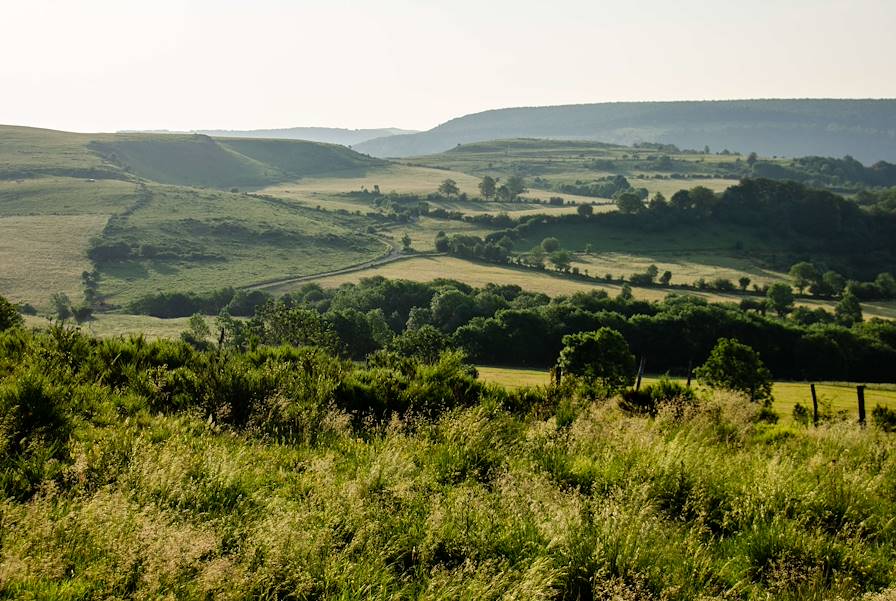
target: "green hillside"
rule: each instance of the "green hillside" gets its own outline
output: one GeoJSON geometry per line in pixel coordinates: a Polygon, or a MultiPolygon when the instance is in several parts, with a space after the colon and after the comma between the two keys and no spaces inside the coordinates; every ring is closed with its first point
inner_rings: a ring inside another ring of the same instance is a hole
{"type": "Polygon", "coordinates": [[[415,156],[445,151],[461,144],[486,140],[526,137],[564,139],[599,140],[624,144],[643,142],[674,144],[684,148],[702,148],[708,144],[714,151],[725,148],[746,153],[753,151],[766,155],[802,156],[815,155],[841,157],[849,154],[869,164],[879,160],[896,161],[896,100],[760,100],[649,102],[624,102],[555,106],[510,108],[486,111],[453,119],[425,132],[380,138],[356,145],[359,151],[382,157],[415,156]]]}
{"type": "Polygon", "coordinates": [[[168,184],[220,188],[243,187],[258,187],[309,176],[324,176],[330,174],[363,173],[366,169],[382,165],[382,161],[361,155],[342,146],[297,140],[215,139],[204,135],[160,134],[81,134],[14,126],[0,126],[0,179],[21,179],[48,175],[108,179],[142,179],[168,184]]]}

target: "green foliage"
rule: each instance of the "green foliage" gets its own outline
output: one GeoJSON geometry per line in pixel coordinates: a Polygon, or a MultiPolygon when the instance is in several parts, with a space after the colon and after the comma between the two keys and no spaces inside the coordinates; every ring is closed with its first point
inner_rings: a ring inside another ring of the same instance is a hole
{"type": "Polygon", "coordinates": [[[17,306],[1,295],[0,296],[0,332],[11,328],[20,327],[23,323],[23,319],[17,306]]]}
{"type": "Polygon", "coordinates": [[[564,347],[559,356],[557,363],[564,373],[580,377],[589,382],[596,382],[610,391],[616,391],[634,382],[634,368],[635,360],[625,340],[619,332],[610,328],[605,327],[596,331],[571,334],[563,338],[564,347]]]}
{"type": "Polygon", "coordinates": [[[783,317],[793,310],[794,297],[790,286],[784,283],[776,282],[769,287],[767,294],[767,301],[770,308],[776,312],[781,317],[783,317]]]}
{"type": "Polygon", "coordinates": [[[840,322],[848,326],[863,321],[863,317],[861,305],[855,294],[848,290],[846,291],[838,303],[835,308],[835,315],[840,322]]]}
{"type": "Polygon", "coordinates": [[[496,181],[493,177],[486,175],[482,179],[478,186],[482,196],[487,199],[491,198],[495,195],[496,191],[496,181]]]}
{"type": "Polygon", "coordinates": [[[769,406],[772,400],[771,391],[771,374],[765,366],[758,355],[752,348],[733,339],[722,339],[718,341],[706,362],[695,371],[696,377],[711,387],[745,394],[751,402],[758,402],[769,406]]]}
{"type": "Polygon", "coordinates": [[[439,193],[447,197],[459,194],[460,190],[455,181],[449,178],[442,181],[438,189],[439,193]]]}
{"type": "MultiPolygon", "coordinates": [[[[569,384],[514,393],[481,383],[460,355],[448,352],[432,363],[386,355],[364,368],[317,350],[262,346],[250,352],[198,351],[181,342],[91,338],[63,328],[40,334],[0,332],[0,485],[3,525],[0,595],[11,598],[64,597],[117,598],[285,598],[666,599],[723,598],[734,590],[741,599],[882,598],[893,584],[894,442],[891,434],[843,422],[809,431],[757,423],[758,408],[725,396],[658,409],[655,420],[620,412],[613,404],[590,402],[569,384]]],[[[662,402],[684,394],[678,386],[660,382],[654,396],[662,402]]]]}
{"type": "Polygon", "coordinates": [[[896,411],[887,407],[876,405],[872,411],[872,421],[877,427],[886,432],[896,432],[896,411]]]}

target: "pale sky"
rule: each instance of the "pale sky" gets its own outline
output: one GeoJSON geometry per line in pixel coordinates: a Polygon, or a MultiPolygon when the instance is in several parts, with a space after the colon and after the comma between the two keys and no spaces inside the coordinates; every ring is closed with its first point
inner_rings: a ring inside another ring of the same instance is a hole
{"type": "Polygon", "coordinates": [[[553,0],[547,1],[507,0],[0,0],[0,122],[79,131],[112,131],[122,129],[243,129],[302,126],[429,128],[457,116],[492,108],[610,101],[820,97],[861,98],[896,97],[896,0],[553,0]]]}

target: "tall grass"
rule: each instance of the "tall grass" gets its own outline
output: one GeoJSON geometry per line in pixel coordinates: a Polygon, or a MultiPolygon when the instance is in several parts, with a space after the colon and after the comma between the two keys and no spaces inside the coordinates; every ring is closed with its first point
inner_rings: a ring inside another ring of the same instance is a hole
{"type": "Polygon", "coordinates": [[[308,349],[265,349],[241,355],[202,354],[176,342],[98,341],[60,330],[42,335],[0,334],[3,499],[0,503],[0,595],[10,598],[435,599],[780,599],[887,598],[896,579],[896,456],[893,435],[847,423],[831,423],[812,430],[760,422],[756,408],[735,396],[706,397],[690,407],[661,408],[654,417],[623,412],[614,400],[579,399],[573,389],[512,392],[478,383],[454,356],[434,365],[379,366],[368,371],[308,349]]]}

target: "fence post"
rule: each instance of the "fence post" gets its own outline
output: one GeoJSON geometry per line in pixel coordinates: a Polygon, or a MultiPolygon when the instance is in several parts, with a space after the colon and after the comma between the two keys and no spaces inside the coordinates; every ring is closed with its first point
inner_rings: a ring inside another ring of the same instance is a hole
{"type": "Polygon", "coordinates": [[[644,355],[642,355],[639,366],[635,390],[640,390],[640,387],[645,366],[646,359],[644,355]]]}
{"type": "Polygon", "coordinates": [[[857,385],[858,408],[859,414],[859,421],[860,425],[865,426],[866,422],[865,401],[864,393],[865,389],[865,385],[857,385]]]}
{"type": "Polygon", "coordinates": [[[692,372],[692,361],[689,359],[687,374],[687,388],[691,388],[692,372]]]}
{"type": "Polygon", "coordinates": [[[817,427],[819,418],[818,405],[815,384],[811,382],[810,387],[813,406],[813,425],[817,427]]]}

